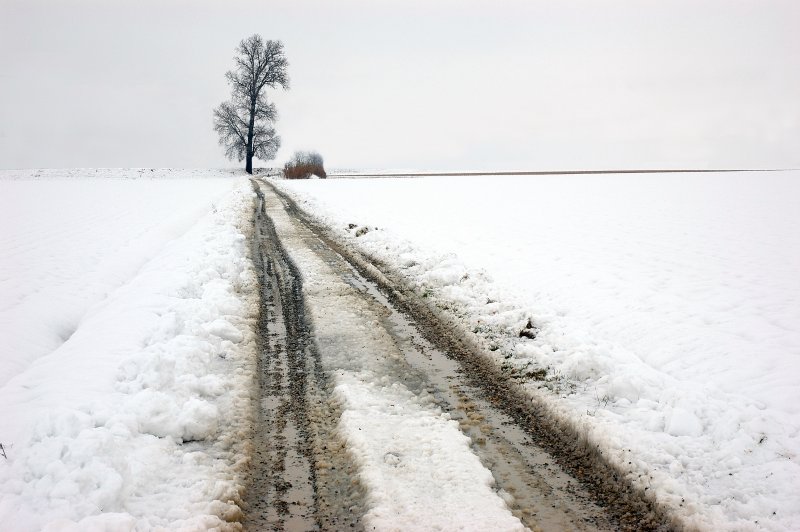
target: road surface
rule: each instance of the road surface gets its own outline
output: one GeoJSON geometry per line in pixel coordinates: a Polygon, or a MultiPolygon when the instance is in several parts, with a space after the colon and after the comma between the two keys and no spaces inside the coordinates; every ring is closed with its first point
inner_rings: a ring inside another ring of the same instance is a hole
{"type": "Polygon", "coordinates": [[[598,457],[573,440],[569,430],[547,419],[482,356],[435,318],[401,283],[336,242],[265,181],[253,181],[259,198],[255,216],[254,260],[261,276],[262,302],[260,325],[259,415],[254,438],[254,460],[244,523],[247,530],[373,530],[441,528],[471,530],[670,530],[669,519],[628,486],[598,457]]]}

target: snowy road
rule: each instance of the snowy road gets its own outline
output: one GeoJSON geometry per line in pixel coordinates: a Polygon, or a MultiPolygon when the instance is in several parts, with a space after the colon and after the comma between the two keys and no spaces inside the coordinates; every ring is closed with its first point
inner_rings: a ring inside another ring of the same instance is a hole
{"type": "Polygon", "coordinates": [[[574,439],[565,427],[556,427],[481,358],[480,354],[425,311],[424,305],[396,287],[371,265],[340,248],[267,184],[260,181],[254,255],[262,275],[260,406],[254,466],[245,524],[250,529],[362,528],[366,529],[555,530],[667,529],[666,520],[617,477],[616,473],[574,439]]]}
{"type": "Polygon", "coordinates": [[[338,418],[337,412],[329,403],[329,395],[325,392],[326,378],[321,371],[305,319],[299,273],[281,246],[272,223],[265,213],[263,194],[258,190],[252,255],[259,271],[261,295],[258,372],[259,396],[254,446],[254,460],[248,492],[245,527],[250,530],[273,529],[302,530],[314,529],[317,524],[326,529],[343,529],[356,523],[357,516],[349,508],[358,506],[355,500],[347,499],[349,476],[354,470],[345,453],[338,452],[333,445],[322,444],[314,447],[314,442],[328,442],[335,438],[333,421],[338,418]],[[330,465],[330,470],[341,472],[327,475],[320,471],[322,463],[330,465]]]}

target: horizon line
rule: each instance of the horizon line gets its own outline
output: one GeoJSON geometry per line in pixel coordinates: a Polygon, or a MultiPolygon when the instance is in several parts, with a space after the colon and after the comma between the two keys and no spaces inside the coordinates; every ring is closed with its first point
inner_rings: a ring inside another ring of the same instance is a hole
{"type": "Polygon", "coordinates": [[[667,173],[721,173],[744,172],[771,172],[798,171],[794,168],[774,168],[766,169],[745,168],[741,169],[634,169],[570,170],[522,171],[497,171],[493,172],[467,171],[459,172],[455,171],[429,172],[379,173],[330,172],[328,177],[436,177],[459,176],[480,176],[484,175],[499,176],[522,176],[527,175],[534,176],[557,175],[587,175],[610,174],[644,174],[667,173]]]}

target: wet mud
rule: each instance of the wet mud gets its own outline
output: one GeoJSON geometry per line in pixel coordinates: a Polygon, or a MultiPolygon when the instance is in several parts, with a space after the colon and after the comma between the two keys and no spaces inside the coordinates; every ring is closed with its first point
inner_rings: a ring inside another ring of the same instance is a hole
{"type": "Polygon", "coordinates": [[[340,413],[330,399],[328,378],[321,369],[303,307],[301,277],[283,249],[263,206],[263,194],[254,183],[258,196],[252,254],[260,277],[261,303],[259,323],[259,348],[258,373],[259,395],[256,423],[253,432],[254,451],[246,498],[244,528],[251,531],[270,530],[360,530],[360,518],[363,513],[362,492],[354,481],[356,471],[335,431],[340,413]]]}

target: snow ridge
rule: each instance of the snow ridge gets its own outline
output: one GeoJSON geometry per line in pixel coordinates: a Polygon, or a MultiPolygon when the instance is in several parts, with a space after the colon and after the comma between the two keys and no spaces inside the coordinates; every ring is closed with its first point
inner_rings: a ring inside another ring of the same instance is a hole
{"type": "MultiPolygon", "coordinates": [[[[43,356],[0,388],[0,437],[9,457],[0,464],[0,521],[18,531],[51,530],[237,529],[249,455],[248,443],[252,416],[256,344],[254,331],[258,310],[257,280],[249,256],[254,195],[247,179],[221,181],[216,191],[229,191],[187,231],[163,247],[130,278],[86,314],[68,340],[50,354],[43,356]]],[[[157,194],[159,181],[142,182],[157,194]]],[[[186,194],[193,194],[187,179],[186,194]]]]}

